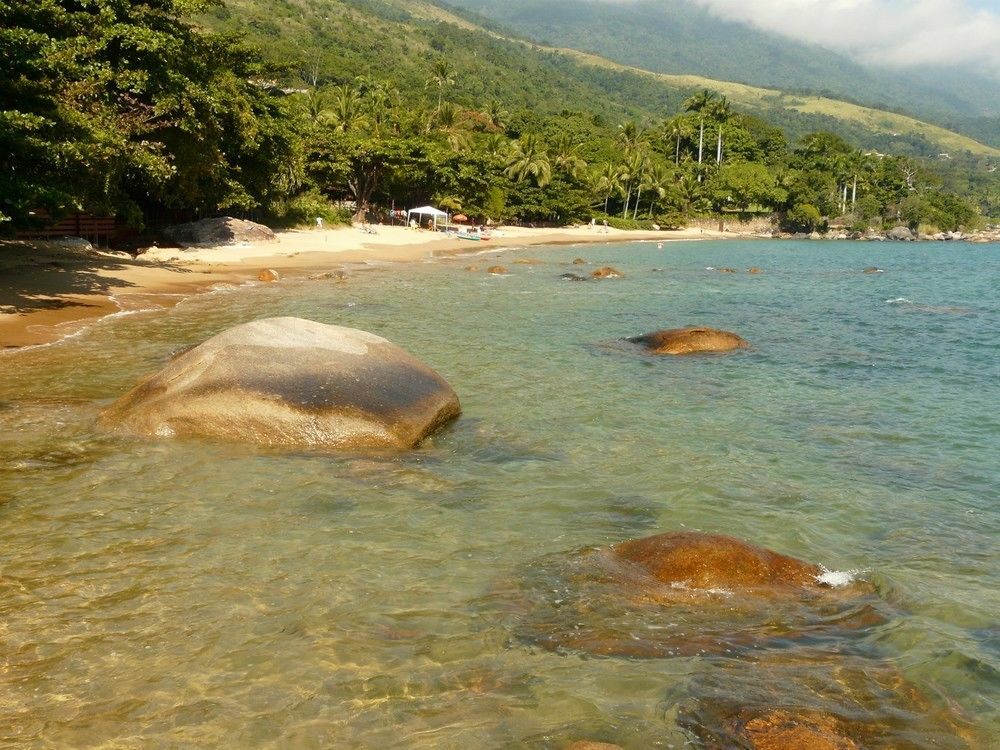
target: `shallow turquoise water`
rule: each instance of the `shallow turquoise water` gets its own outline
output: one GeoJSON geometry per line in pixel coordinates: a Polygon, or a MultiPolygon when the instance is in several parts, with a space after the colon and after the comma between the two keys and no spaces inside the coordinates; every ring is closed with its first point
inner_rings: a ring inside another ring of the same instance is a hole
{"type": "MultiPolygon", "coordinates": [[[[469,259],[355,271],[346,284],[306,280],[202,295],[171,309],[108,319],[59,345],[0,355],[0,595],[0,742],[41,746],[562,747],[574,739],[598,739],[636,748],[691,743],[689,703],[727,684],[732,697],[763,683],[785,702],[798,689],[781,666],[749,669],[742,658],[620,659],[540,651],[519,637],[517,608],[498,595],[546,559],[578,549],[683,528],[731,534],[837,570],[860,570],[892,608],[889,621],[852,636],[849,657],[890,669],[988,740],[1000,733],[997,544],[1000,473],[1000,247],[957,244],[809,243],[759,241],[586,246],[504,252],[505,277],[465,272],[469,259]],[[416,354],[448,378],[461,397],[465,415],[455,426],[410,455],[378,458],[273,452],[193,442],[132,443],[106,438],[91,427],[98,410],[178,351],[238,322],[272,315],[293,315],[375,331],[416,354]],[[620,337],[695,323],[735,330],[755,349],[722,357],[654,358],[633,355],[613,343],[620,337]],[[575,256],[622,269],[627,278],[586,284],[560,281],[575,256]],[[544,265],[514,265],[515,258],[542,258],[544,265]]],[[[802,678],[836,667],[838,645],[826,642],[821,663],[794,667],[802,678]]],[[[918,732],[912,747],[951,746],[918,732]]]]}

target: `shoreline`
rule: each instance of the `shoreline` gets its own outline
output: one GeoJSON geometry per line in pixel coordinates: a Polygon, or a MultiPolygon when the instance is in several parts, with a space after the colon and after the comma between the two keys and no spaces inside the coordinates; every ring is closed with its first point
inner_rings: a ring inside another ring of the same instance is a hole
{"type": "Polygon", "coordinates": [[[88,250],[51,243],[0,242],[0,351],[12,352],[52,344],[79,333],[94,322],[113,316],[169,309],[186,298],[213,290],[217,285],[256,282],[258,273],[268,268],[277,272],[282,279],[341,269],[345,264],[376,262],[405,264],[427,260],[506,251],[523,247],[646,241],[664,242],[747,238],[736,234],[695,228],[663,231],[622,230],[584,227],[550,229],[506,228],[498,231],[489,243],[472,242],[405,227],[377,226],[374,235],[355,227],[318,230],[289,230],[276,233],[277,240],[267,243],[194,248],[152,248],[135,260],[124,253],[88,250]]]}

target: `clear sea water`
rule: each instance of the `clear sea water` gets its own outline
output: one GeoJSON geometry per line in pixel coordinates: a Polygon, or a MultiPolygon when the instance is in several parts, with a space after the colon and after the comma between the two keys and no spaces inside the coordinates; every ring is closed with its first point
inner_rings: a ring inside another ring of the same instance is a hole
{"type": "MultiPolygon", "coordinates": [[[[30,747],[184,747],[563,748],[576,739],[602,740],[628,748],[700,746],[688,717],[699,700],[736,700],[764,689],[778,705],[798,705],[803,684],[823,681],[852,659],[861,674],[890,672],[968,730],[969,746],[989,746],[1000,733],[1000,656],[998,551],[1000,462],[1000,250],[996,245],[782,242],[758,241],[581,246],[503,251],[504,277],[467,272],[463,265],[496,263],[495,256],[353,270],[347,282],[296,280],[200,295],[173,308],[110,318],[57,345],[0,355],[0,744],[30,747]],[[544,651],[519,637],[517,608],[499,597],[547,560],[585,548],[680,528],[729,534],[872,581],[894,614],[884,621],[807,656],[788,644],[776,662],[765,654],[636,659],[544,651]],[[100,409],[174,354],[236,323],[273,315],[293,315],[377,332],[421,357],[453,383],[464,405],[461,421],[411,454],[373,457],[278,452],[192,441],[132,442],[102,436],[92,425],[100,409]],[[610,344],[619,338],[692,323],[734,330],[754,344],[751,352],[684,358],[641,357],[610,344]],[[585,283],[561,281],[559,273],[592,270],[598,263],[616,266],[627,278],[585,283]]],[[[912,747],[964,747],[916,731],[912,747]]]]}

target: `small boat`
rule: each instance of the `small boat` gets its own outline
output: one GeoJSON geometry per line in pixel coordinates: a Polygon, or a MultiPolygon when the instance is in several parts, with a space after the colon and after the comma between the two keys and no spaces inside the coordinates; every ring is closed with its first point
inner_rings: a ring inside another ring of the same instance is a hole
{"type": "Polygon", "coordinates": [[[480,241],[482,238],[478,234],[472,233],[460,232],[456,234],[457,239],[475,241],[480,241]]]}

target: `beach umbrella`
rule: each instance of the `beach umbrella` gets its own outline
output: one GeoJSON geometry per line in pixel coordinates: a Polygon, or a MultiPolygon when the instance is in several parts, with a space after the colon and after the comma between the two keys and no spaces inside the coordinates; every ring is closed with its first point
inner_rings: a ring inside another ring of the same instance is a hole
{"type": "Polygon", "coordinates": [[[456,222],[462,223],[468,220],[467,216],[463,214],[458,214],[452,217],[452,219],[456,222]]]}

